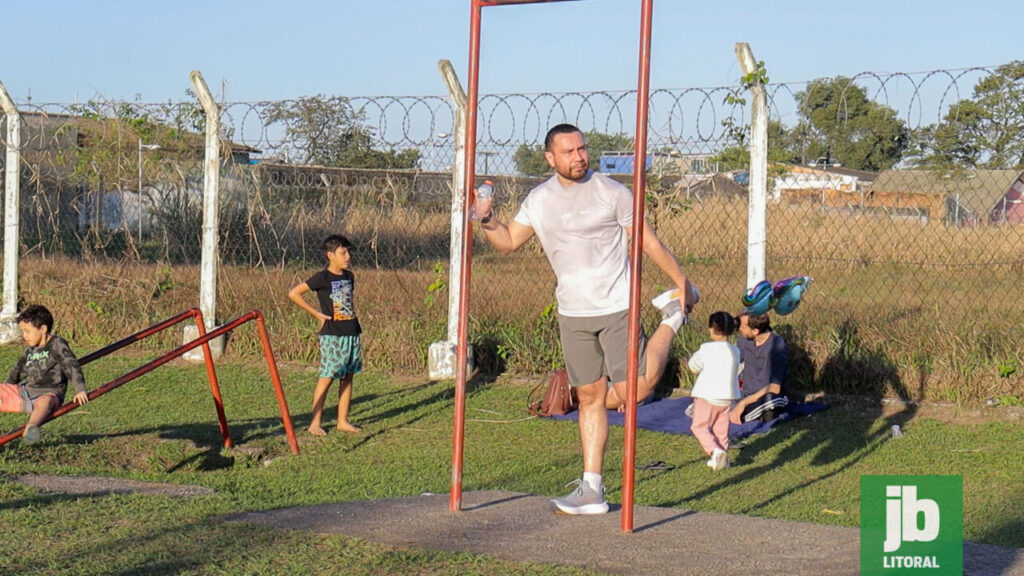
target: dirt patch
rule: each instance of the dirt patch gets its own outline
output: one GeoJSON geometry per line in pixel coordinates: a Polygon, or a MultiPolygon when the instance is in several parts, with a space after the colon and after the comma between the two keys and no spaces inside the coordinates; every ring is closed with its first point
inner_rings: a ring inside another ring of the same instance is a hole
{"type": "Polygon", "coordinates": [[[127,479],[105,477],[81,476],[25,475],[14,477],[17,482],[40,490],[44,492],[91,496],[117,494],[137,494],[160,495],[174,497],[188,497],[215,493],[212,489],[200,486],[138,481],[127,479]]]}
{"type": "Polygon", "coordinates": [[[826,397],[821,400],[834,405],[843,405],[878,412],[880,417],[889,417],[904,413],[912,413],[914,419],[930,419],[953,425],[978,425],[993,422],[1012,422],[1019,423],[1024,421],[1024,408],[1017,406],[1003,406],[996,403],[979,405],[958,405],[954,403],[905,401],[897,398],[886,398],[879,400],[856,397],[826,397]]]}
{"type": "MultiPolygon", "coordinates": [[[[244,522],[326,534],[339,534],[397,547],[467,552],[514,560],[577,566],[605,573],[635,576],[662,576],[666,574],[727,574],[742,575],[785,574],[795,576],[852,576],[859,573],[859,529],[754,517],[701,512],[678,508],[636,506],[632,534],[622,531],[622,507],[614,503],[609,514],[584,517],[557,516],[549,510],[547,497],[503,491],[463,492],[459,513],[450,511],[450,495],[435,494],[371,501],[360,501],[244,513],[225,518],[228,522],[244,522]]],[[[981,575],[1024,576],[1024,550],[964,542],[964,573],[981,575]]]]}

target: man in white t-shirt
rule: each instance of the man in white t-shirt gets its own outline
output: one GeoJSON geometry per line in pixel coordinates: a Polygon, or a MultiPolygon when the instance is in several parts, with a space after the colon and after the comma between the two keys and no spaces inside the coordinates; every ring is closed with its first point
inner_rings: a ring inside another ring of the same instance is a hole
{"type": "MultiPolygon", "coordinates": [[[[552,510],[565,514],[601,514],[608,511],[601,474],[608,431],[606,407],[620,407],[625,403],[630,269],[629,250],[633,224],[632,191],[607,177],[590,171],[583,132],[570,124],[553,126],[545,138],[545,158],[556,174],[530,192],[514,219],[507,226],[497,220],[492,213],[493,198],[480,199],[474,207],[488,241],[503,254],[511,253],[536,234],[555,273],[561,341],[569,378],[579,397],[579,423],[584,465],[584,474],[568,497],[551,500],[552,510]]],[[[645,344],[642,333],[638,370],[638,399],[650,394],[663,373],[672,340],[697,298],[678,262],[645,220],[643,224],[643,250],[678,288],[679,298],[661,298],[663,321],[645,344]]]]}

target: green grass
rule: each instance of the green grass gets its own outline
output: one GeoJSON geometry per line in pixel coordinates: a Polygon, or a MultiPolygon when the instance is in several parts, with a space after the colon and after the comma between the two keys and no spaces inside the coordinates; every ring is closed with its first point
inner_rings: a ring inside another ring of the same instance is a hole
{"type": "MultiPolygon", "coordinates": [[[[587,574],[580,570],[440,552],[400,550],[352,539],[218,521],[222,515],[284,507],[449,492],[453,403],[452,385],[369,374],[357,376],[352,418],[366,429],[362,435],[331,434],[322,440],[299,434],[302,455],[290,455],[265,367],[256,361],[227,358],[217,368],[235,446],[263,449],[263,455],[222,448],[203,367],[177,364],[159,369],[45,426],[42,443],[28,448],[16,441],[0,448],[0,521],[6,534],[0,546],[0,573],[5,574],[479,574],[587,574]],[[216,493],[182,499],[145,495],[77,496],[43,493],[13,481],[20,474],[97,475],[206,486],[216,493]]],[[[964,481],[964,535],[970,540],[1024,548],[1024,462],[1019,457],[1024,428],[1009,421],[956,426],[901,414],[883,418],[879,402],[848,402],[750,440],[732,454],[735,466],[718,474],[709,471],[695,439],[639,430],[636,463],[663,460],[676,466],[675,470],[637,471],[636,503],[858,527],[861,474],[960,474],[964,481]],[[889,429],[894,422],[904,426],[904,438],[890,440],[889,429]]],[[[575,424],[524,418],[528,383],[501,380],[471,382],[468,396],[463,486],[466,491],[491,489],[557,496],[581,468],[575,424]]],[[[307,426],[314,374],[307,366],[284,365],[280,368],[297,430],[307,426]]],[[[605,473],[611,501],[621,501],[622,428],[612,427],[605,473]]],[[[145,361],[115,356],[85,367],[92,388],[145,361]]],[[[0,431],[23,424],[23,415],[0,414],[0,431]]],[[[9,366],[20,348],[0,348],[0,366],[9,366]]],[[[329,406],[327,424],[334,424],[333,406],[329,406]]]]}

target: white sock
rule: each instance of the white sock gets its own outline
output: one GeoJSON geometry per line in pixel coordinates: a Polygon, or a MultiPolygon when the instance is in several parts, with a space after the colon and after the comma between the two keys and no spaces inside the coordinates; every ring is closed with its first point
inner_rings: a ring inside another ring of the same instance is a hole
{"type": "Polygon", "coordinates": [[[599,492],[602,486],[602,474],[589,472],[583,472],[583,481],[587,483],[592,489],[599,492]]]}
{"type": "Polygon", "coordinates": [[[661,321],[661,324],[669,326],[673,331],[674,333],[678,333],[679,330],[684,322],[685,318],[681,311],[678,311],[666,318],[661,321]]]}

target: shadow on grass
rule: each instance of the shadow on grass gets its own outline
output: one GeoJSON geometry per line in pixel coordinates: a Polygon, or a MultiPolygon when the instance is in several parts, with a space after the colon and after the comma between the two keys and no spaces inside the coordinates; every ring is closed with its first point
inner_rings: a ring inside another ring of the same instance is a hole
{"type": "Polygon", "coordinates": [[[108,496],[110,493],[102,493],[99,492],[90,494],[41,494],[30,497],[0,502],[0,511],[14,510],[29,507],[37,507],[51,505],[60,505],[80,501],[84,498],[96,498],[108,496]]]}
{"type": "MultiPolygon", "coordinates": [[[[223,524],[209,520],[202,520],[183,523],[140,519],[130,536],[119,537],[97,533],[93,546],[104,553],[91,558],[89,554],[74,561],[83,573],[100,573],[116,576],[140,576],[204,572],[219,567],[246,571],[246,565],[256,562],[257,566],[248,566],[256,574],[260,564],[273,563],[271,555],[279,554],[281,535],[265,528],[240,524],[223,524]]],[[[19,558],[7,558],[13,573],[48,573],[52,568],[51,559],[37,560],[30,552],[19,558]]]]}
{"type": "MultiPolygon", "coordinates": [[[[454,381],[428,381],[411,387],[404,387],[382,394],[354,395],[350,411],[351,420],[364,427],[364,431],[358,435],[358,440],[347,449],[354,450],[394,430],[409,426],[442,410],[452,410],[451,404],[454,400],[454,381]],[[366,427],[380,422],[390,422],[389,426],[367,431],[366,427]],[[364,406],[369,407],[367,413],[359,413],[364,406]],[[378,406],[390,406],[382,410],[374,411],[378,406]],[[424,398],[418,396],[425,393],[430,394],[424,398]]],[[[467,396],[490,386],[496,380],[495,376],[479,372],[466,382],[466,392],[467,396]]],[[[295,417],[295,421],[307,426],[312,418],[312,412],[295,417]]],[[[336,405],[324,407],[324,422],[333,421],[329,416],[332,408],[336,410],[336,405]]]]}
{"type": "MultiPolygon", "coordinates": [[[[838,423],[833,420],[843,417],[842,412],[830,411],[802,421],[799,425],[790,424],[775,428],[770,433],[747,444],[733,463],[743,470],[678,501],[665,503],[670,506],[686,505],[712,495],[720,489],[753,480],[788,463],[812,454],[811,467],[831,467],[827,471],[796,484],[778,490],[740,512],[751,513],[815,484],[838,475],[855,465],[889,439],[893,425],[902,427],[916,415],[917,407],[901,380],[897,367],[881,349],[866,349],[860,345],[855,326],[847,322],[838,330],[838,349],[826,362],[817,378],[815,389],[856,391],[863,401],[851,400],[848,407],[853,413],[838,423]],[[903,410],[886,415],[883,400],[887,391],[903,401],[903,410]],[[760,454],[776,445],[785,445],[770,461],[754,465],[760,454]],[[881,426],[875,426],[880,419],[885,423],[881,426]]],[[[798,363],[806,354],[800,341],[795,339],[787,344],[798,363]]],[[[918,390],[923,395],[925,377],[918,390]]]]}
{"type": "MultiPolygon", "coordinates": [[[[64,436],[59,442],[70,445],[88,445],[105,438],[124,438],[151,435],[163,440],[184,441],[193,444],[195,452],[183,459],[164,468],[164,472],[171,473],[187,468],[200,472],[224,470],[233,467],[239,459],[246,456],[230,452],[224,452],[223,439],[216,421],[206,423],[196,423],[177,425],[165,425],[137,428],[106,434],[73,434],[64,436]]],[[[237,448],[260,439],[280,436],[283,450],[287,445],[280,418],[260,418],[232,422],[229,418],[228,427],[233,446],[237,448]]]]}
{"type": "MultiPolygon", "coordinates": [[[[354,436],[358,441],[347,449],[353,450],[395,429],[411,425],[424,418],[444,410],[450,411],[454,396],[453,381],[441,382],[426,382],[412,386],[403,386],[383,393],[355,394],[350,413],[356,423],[366,425],[387,422],[387,426],[354,436]]],[[[231,468],[240,461],[253,460],[251,455],[226,452],[216,419],[206,422],[193,422],[186,424],[165,424],[128,428],[117,432],[101,434],[70,434],[59,437],[54,436],[52,441],[70,445],[88,445],[102,439],[153,435],[160,439],[185,441],[193,445],[185,459],[166,464],[163,471],[171,473],[184,469],[199,471],[215,471],[231,468]]],[[[229,412],[227,424],[234,448],[269,438],[279,440],[282,449],[286,449],[287,442],[280,416],[232,420],[229,412]]],[[[311,410],[290,416],[301,448],[303,444],[311,441],[313,437],[303,434],[312,419],[311,410]]],[[[491,385],[496,378],[479,373],[467,383],[467,396],[491,385]]],[[[336,408],[337,404],[324,406],[324,426],[335,421],[336,408]]]]}
{"type": "MultiPolygon", "coordinates": [[[[964,563],[965,569],[969,568],[980,571],[977,564],[985,563],[984,568],[994,574],[1006,574],[1014,565],[1016,560],[1024,557],[1024,551],[1017,550],[1015,554],[992,553],[987,545],[964,542],[964,563]]],[[[975,535],[972,539],[986,541],[997,545],[1020,548],[1024,542],[1024,518],[1007,518],[1001,523],[980,534],[975,535]]],[[[1005,502],[1020,502],[1024,497],[1024,491],[1018,489],[1015,493],[1006,495],[1005,502]]]]}

